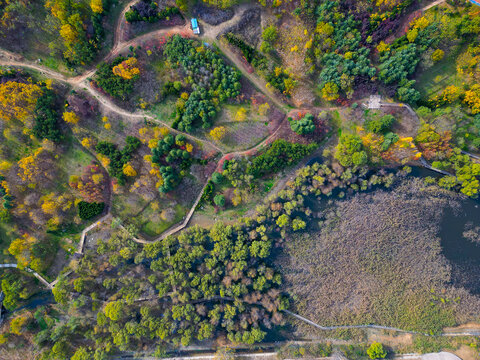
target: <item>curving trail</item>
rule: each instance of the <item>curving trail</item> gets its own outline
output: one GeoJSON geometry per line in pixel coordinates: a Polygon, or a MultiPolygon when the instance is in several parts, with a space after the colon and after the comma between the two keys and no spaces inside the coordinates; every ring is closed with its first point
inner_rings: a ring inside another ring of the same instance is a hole
{"type": "MultiPolygon", "coordinates": [[[[130,112],[113,103],[108,97],[98,91],[87,80],[95,74],[97,69],[93,68],[76,77],[68,77],[45,67],[25,60],[19,55],[0,49],[0,65],[30,68],[48,77],[67,84],[78,89],[83,89],[91,94],[104,108],[123,116],[131,118],[146,119],[183,134],[189,139],[210,145],[222,155],[216,169],[228,157],[245,156],[260,149],[276,137],[286,119],[282,121],[274,132],[252,148],[240,151],[225,153],[214,143],[196,136],[173,129],[167,124],[143,112],[130,112]]],[[[136,46],[139,42],[146,41],[163,36],[177,33],[192,34],[189,24],[154,31],[125,42],[121,40],[122,29],[124,25],[124,15],[137,0],[131,0],[123,9],[115,26],[113,47],[103,60],[107,60],[120,53],[131,46],[136,46]]],[[[217,42],[217,46],[221,49],[224,55],[241,71],[243,75],[261,91],[280,109],[286,112],[287,105],[277,97],[266,89],[264,81],[253,74],[249,74],[244,68],[237,56],[221,43],[217,42]]],[[[321,330],[351,329],[358,328],[388,330],[405,333],[418,334],[418,332],[404,330],[392,327],[377,325],[356,325],[322,326],[302,316],[284,309],[283,312],[321,330]]],[[[218,26],[212,26],[203,24],[205,32],[201,39],[215,41],[216,37],[225,29],[238,21],[246,10],[250,8],[252,4],[245,4],[238,7],[234,17],[228,21],[218,26]]],[[[183,222],[179,225],[168,230],[152,241],[134,238],[135,241],[144,244],[161,240],[182,230],[187,226],[197,206],[210,179],[210,176],[205,183],[201,191],[183,222]]],[[[83,230],[81,236],[81,240],[77,249],[76,254],[82,254],[87,233],[112,217],[109,213],[83,230]]],[[[480,335],[480,329],[466,329],[462,332],[443,333],[438,336],[449,336],[480,335]]],[[[24,269],[31,273],[50,289],[54,287],[59,278],[50,283],[39,274],[30,269],[24,269]]],[[[439,0],[421,9],[424,11],[446,0],[439,0]]],[[[16,264],[0,264],[0,268],[18,268],[16,264]]],[[[139,299],[139,301],[150,300],[149,298],[139,299]]],[[[337,107],[322,109],[331,110],[337,107]]],[[[67,276],[70,272],[63,275],[67,276]]]]}
{"type": "MultiPolygon", "coordinates": [[[[33,270],[27,267],[23,269],[32,274],[41,282],[48,288],[51,289],[53,286],[44,278],[39,274],[33,270]]],[[[10,263],[8,264],[0,264],[0,268],[20,268],[14,263],[10,263]]]]}

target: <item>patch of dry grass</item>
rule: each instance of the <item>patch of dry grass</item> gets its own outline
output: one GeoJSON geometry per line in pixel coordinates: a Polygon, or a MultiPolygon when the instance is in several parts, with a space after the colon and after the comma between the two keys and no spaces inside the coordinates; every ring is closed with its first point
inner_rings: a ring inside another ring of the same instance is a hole
{"type": "MultiPolygon", "coordinates": [[[[321,324],[364,324],[373,323],[426,332],[439,332],[444,327],[478,317],[480,300],[462,289],[456,289],[449,285],[451,269],[443,255],[438,234],[443,211],[448,206],[458,206],[452,194],[434,187],[425,187],[421,180],[415,179],[401,184],[391,192],[379,191],[368,194],[359,194],[346,201],[338,201],[326,211],[320,231],[294,238],[287,242],[279,264],[285,279],[285,290],[293,297],[294,311],[321,324]]],[[[303,323],[297,323],[299,330],[305,334],[311,334],[313,328],[303,323]]]]}

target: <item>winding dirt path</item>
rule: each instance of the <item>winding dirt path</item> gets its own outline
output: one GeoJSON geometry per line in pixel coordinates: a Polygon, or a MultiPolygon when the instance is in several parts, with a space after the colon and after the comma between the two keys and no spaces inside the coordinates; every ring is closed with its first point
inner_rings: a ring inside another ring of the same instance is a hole
{"type": "MultiPolygon", "coordinates": [[[[77,89],[86,91],[106,109],[128,118],[147,119],[184,135],[191,140],[207,144],[219,152],[222,156],[218,163],[217,168],[228,157],[244,156],[257,151],[271,141],[279,132],[285,120],[280,123],[274,132],[254,147],[240,151],[226,153],[214,143],[205,139],[174,129],[168,124],[144,112],[130,112],[118,106],[109,98],[94,88],[88,79],[95,75],[96,68],[94,67],[75,77],[69,77],[41,65],[25,60],[19,55],[0,49],[0,65],[5,66],[22,67],[34,70],[49,78],[68,84],[77,89]]],[[[177,26],[153,31],[135,38],[128,41],[122,41],[122,32],[125,25],[125,14],[128,10],[137,0],[132,0],[125,6],[117,20],[114,31],[114,43],[111,50],[101,61],[107,61],[132,46],[136,46],[140,43],[165,36],[170,36],[175,34],[194,36],[188,22],[183,26],[177,26]]],[[[235,65],[241,73],[282,111],[286,112],[287,106],[273,94],[267,90],[265,82],[254,75],[247,72],[236,55],[231,52],[228,48],[217,42],[217,46],[221,49],[226,57],[235,65]]],[[[244,4],[237,7],[235,14],[231,19],[217,26],[213,26],[203,23],[204,34],[199,39],[214,41],[221,32],[240,21],[245,11],[256,6],[251,4],[244,4]]],[[[206,181],[189,212],[181,224],[168,230],[154,240],[133,239],[138,242],[145,243],[161,240],[182,230],[187,226],[210,180],[210,176],[206,181]]],[[[110,217],[110,213],[88,227],[82,232],[81,239],[77,253],[82,254],[84,241],[87,233],[110,217]]]]}
{"type": "Polygon", "coordinates": [[[445,2],[447,0],[437,0],[430,4],[420,9],[421,12],[424,12],[431,8],[436,6],[445,2]]]}

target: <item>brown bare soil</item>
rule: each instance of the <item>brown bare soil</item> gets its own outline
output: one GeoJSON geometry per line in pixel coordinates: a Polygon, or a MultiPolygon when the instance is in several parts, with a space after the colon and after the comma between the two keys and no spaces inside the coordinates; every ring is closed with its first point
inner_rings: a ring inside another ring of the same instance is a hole
{"type": "Polygon", "coordinates": [[[128,23],[125,24],[122,35],[122,41],[127,41],[132,39],[140,35],[151,32],[153,31],[171,27],[184,25],[186,22],[184,18],[179,15],[177,15],[168,20],[164,19],[159,21],[155,23],[142,22],[128,23]]]}

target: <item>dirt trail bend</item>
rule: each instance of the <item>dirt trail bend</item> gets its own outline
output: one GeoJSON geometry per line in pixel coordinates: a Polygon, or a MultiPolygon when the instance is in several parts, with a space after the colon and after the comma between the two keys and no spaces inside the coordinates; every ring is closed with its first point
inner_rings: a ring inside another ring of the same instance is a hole
{"type": "Polygon", "coordinates": [[[130,9],[130,7],[137,3],[139,1],[137,0],[133,0],[128,3],[125,6],[118,18],[114,28],[114,40],[113,49],[115,49],[121,41],[123,28],[126,24],[126,21],[124,21],[126,12],[130,9]]]}
{"type": "Polygon", "coordinates": [[[215,40],[219,34],[226,30],[231,26],[235,25],[242,17],[245,12],[246,11],[253,8],[260,8],[256,5],[251,3],[246,3],[236,6],[234,16],[230,19],[224,22],[217,25],[211,25],[199,19],[201,27],[201,33],[202,31],[201,37],[215,40]]]}

